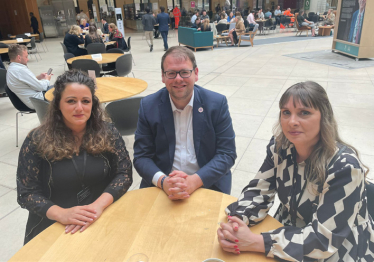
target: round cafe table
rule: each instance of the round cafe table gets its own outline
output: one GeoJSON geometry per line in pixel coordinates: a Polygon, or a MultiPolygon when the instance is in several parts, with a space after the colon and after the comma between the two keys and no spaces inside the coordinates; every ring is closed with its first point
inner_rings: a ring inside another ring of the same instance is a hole
{"type": "MultiPolygon", "coordinates": [[[[203,261],[209,258],[218,258],[225,261],[277,261],[274,259],[266,258],[264,254],[247,252],[243,252],[239,255],[234,254],[223,251],[219,245],[216,232],[219,226],[219,222],[227,222],[224,210],[227,205],[237,200],[232,196],[206,189],[199,189],[192,194],[190,198],[182,201],[171,201],[161,189],[153,187],[128,192],[104,211],[100,218],[82,233],[68,234],[64,233],[65,226],[59,223],[55,223],[37,236],[18,251],[9,261],[126,261],[135,254],[142,253],[146,255],[150,262],[203,261]]],[[[282,226],[278,221],[268,215],[261,223],[250,229],[257,234],[278,228],[282,226]]]]}
{"type": "MultiPolygon", "coordinates": [[[[101,103],[110,102],[127,98],[131,97],[138,94],[142,92],[147,88],[148,84],[143,80],[134,78],[124,77],[102,77],[100,78],[96,78],[97,89],[95,93],[101,103]]],[[[54,87],[45,93],[45,98],[49,101],[53,101],[53,95],[54,87]]]]}
{"type": "Polygon", "coordinates": [[[8,48],[0,48],[0,54],[8,53],[8,48]]]}
{"type": "Polygon", "coordinates": [[[8,40],[0,41],[0,43],[9,44],[17,44],[28,43],[32,40],[30,39],[22,39],[24,40],[19,42],[16,40],[8,40]]]}
{"type": "MultiPolygon", "coordinates": [[[[29,37],[39,37],[39,34],[30,34],[29,37]]],[[[12,35],[12,36],[9,37],[11,38],[16,38],[16,35],[12,35]]]]}
{"type": "MultiPolygon", "coordinates": [[[[98,61],[99,60],[94,60],[99,64],[105,64],[109,63],[116,62],[117,58],[125,54],[121,53],[102,53],[102,60],[98,61]]],[[[92,59],[92,56],[90,55],[82,55],[84,56],[79,56],[71,58],[65,61],[69,64],[72,64],[73,61],[81,59],[92,59]]]]}

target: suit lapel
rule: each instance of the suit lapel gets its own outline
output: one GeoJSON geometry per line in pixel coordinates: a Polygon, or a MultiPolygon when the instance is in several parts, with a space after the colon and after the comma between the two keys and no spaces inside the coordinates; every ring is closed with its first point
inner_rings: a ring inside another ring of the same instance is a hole
{"type": "Polygon", "coordinates": [[[169,160],[172,167],[174,157],[176,140],[175,135],[174,119],[172,110],[169,97],[169,94],[167,90],[165,90],[162,99],[161,103],[159,105],[159,109],[164,128],[165,133],[168,141],[169,153],[169,160]]]}
{"type": "Polygon", "coordinates": [[[205,126],[205,118],[206,110],[205,110],[203,101],[198,89],[197,89],[195,85],[194,89],[194,93],[193,114],[193,133],[194,143],[196,158],[198,159],[199,154],[201,137],[204,132],[205,126]]]}

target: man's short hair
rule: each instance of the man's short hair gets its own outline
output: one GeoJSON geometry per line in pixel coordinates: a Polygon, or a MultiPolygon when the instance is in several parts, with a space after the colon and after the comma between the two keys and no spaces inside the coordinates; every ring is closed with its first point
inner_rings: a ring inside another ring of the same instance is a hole
{"type": "Polygon", "coordinates": [[[148,7],[146,8],[145,9],[146,13],[149,13],[150,12],[150,8],[148,7]]]}
{"type": "Polygon", "coordinates": [[[161,66],[162,71],[164,72],[164,67],[163,63],[167,56],[171,55],[174,57],[176,57],[184,59],[186,62],[186,60],[190,60],[193,66],[193,68],[194,70],[197,66],[195,57],[192,51],[189,49],[185,47],[179,46],[173,46],[166,51],[162,57],[161,66]]]}
{"type": "Polygon", "coordinates": [[[162,5],[160,8],[161,12],[164,12],[165,10],[165,9],[162,5]]]}
{"type": "Polygon", "coordinates": [[[103,21],[107,22],[106,18],[102,18],[103,21]]]}
{"type": "Polygon", "coordinates": [[[27,51],[27,47],[24,45],[12,44],[10,45],[9,46],[8,55],[10,60],[14,60],[16,59],[18,55],[23,55],[21,54],[25,51],[27,51]]]}

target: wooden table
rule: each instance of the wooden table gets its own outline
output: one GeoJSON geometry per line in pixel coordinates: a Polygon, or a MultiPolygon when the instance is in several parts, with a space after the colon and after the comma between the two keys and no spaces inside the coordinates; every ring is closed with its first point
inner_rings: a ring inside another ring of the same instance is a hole
{"type": "MultiPolygon", "coordinates": [[[[124,77],[101,77],[96,79],[97,86],[96,95],[101,103],[104,103],[114,101],[131,97],[138,94],[142,92],[147,88],[148,84],[143,80],[138,79],[134,78],[124,77]]],[[[45,97],[47,100],[52,101],[53,99],[53,92],[54,88],[53,88],[46,92],[45,97]]]]}
{"type": "Polygon", "coordinates": [[[321,36],[329,36],[331,32],[331,29],[334,27],[332,26],[319,26],[318,29],[318,35],[321,36]]]}
{"type": "Polygon", "coordinates": [[[8,48],[0,48],[0,54],[8,53],[8,48]]]}
{"type": "MultiPolygon", "coordinates": [[[[264,254],[245,252],[237,255],[223,251],[219,245],[216,232],[220,222],[227,222],[224,210],[228,204],[237,201],[234,197],[214,191],[205,189],[199,189],[191,195],[189,199],[182,201],[170,201],[164,192],[157,188],[140,189],[128,192],[116,202],[106,209],[100,218],[83,233],[65,234],[63,224],[56,223],[41,233],[27,244],[8,261],[127,261],[133,254],[142,253],[148,256],[150,262],[202,261],[209,258],[217,258],[227,261],[277,261],[273,259],[266,258],[264,254]]],[[[269,215],[263,222],[251,228],[256,233],[265,232],[283,226],[269,215]]]]}
{"type": "MultiPolygon", "coordinates": [[[[39,34],[31,34],[27,37],[31,37],[29,38],[34,37],[39,37],[39,34]]],[[[11,38],[16,38],[16,35],[12,35],[12,36],[9,37],[11,38]]]]}
{"type": "Polygon", "coordinates": [[[227,41],[229,38],[229,36],[216,35],[215,38],[216,38],[217,46],[218,47],[219,41],[223,42],[221,41],[224,40],[226,44],[227,47],[228,45],[227,41]]]}
{"type": "MultiPolygon", "coordinates": [[[[112,45],[116,43],[116,41],[107,41],[109,42],[104,42],[105,46],[110,45],[112,45]]],[[[85,48],[84,45],[85,44],[79,44],[80,49],[81,48],[85,48]]]]}
{"type": "MultiPolygon", "coordinates": [[[[104,64],[114,62],[116,62],[117,58],[125,54],[119,53],[102,53],[102,59],[101,61],[97,61],[98,64],[104,64]]],[[[85,55],[83,56],[79,56],[71,58],[66,61],[68,64],[72,64],[73,61],[81,59],[92,59],[92,56],[90,55],[85,55]]]]}
{"type": "Polygon", "coordinates": [[[16,41],[18,40],[8,40],[0,41],[0,43],[9,44],[17,44],[28,43],[32,40],[30,39],[23,39],[23,41],[21,42],[16,41]]]}

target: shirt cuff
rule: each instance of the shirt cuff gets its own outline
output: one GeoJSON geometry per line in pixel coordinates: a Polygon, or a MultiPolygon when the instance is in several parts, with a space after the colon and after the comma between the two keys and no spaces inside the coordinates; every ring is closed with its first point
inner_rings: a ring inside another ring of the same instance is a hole
{"type": "Polygon", "coordinates": [[[157,188],[157,183],[160,177],[166,174],[162,173],[164,172],[159,171],[158,172],[157,171],[153,177],[152,182],[157,188]]]}

